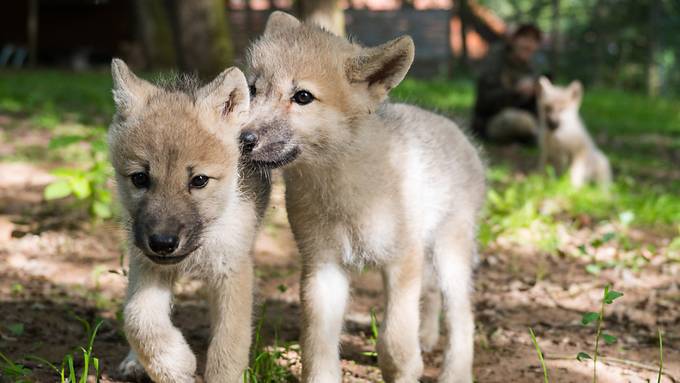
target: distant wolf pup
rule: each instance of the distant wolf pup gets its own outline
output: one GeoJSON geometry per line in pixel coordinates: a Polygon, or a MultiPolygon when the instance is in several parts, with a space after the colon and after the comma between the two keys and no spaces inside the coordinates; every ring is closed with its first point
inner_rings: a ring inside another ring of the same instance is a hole
{"type": "Polygon", "coordinates": [[[386,102],[387,93],[405,77],[414,57],[414,46],[410,37],[401,37],[378,47],[366,48],[332,34],[312,24],[304,24],[288,14],[276,12],[269,18],[264,35],[251,46],[248,59],[251,100],[251,118],[241,136],[249,160],[264,166],[287,165],[284,169],[288,215],[302,258],[301,300],[304,314],[302,347],[303,381],[318,383],[342,381],[338,345],[349,292],[349,272],[370,264],[382,270],[386,294],[386,309],[378,344],[379,362],[385,382],[416,382],[423,371],[421,349],[431,350],[439,337],[439,314],[443,295],[448,338],[440,382],[472,382],[474,320],[470,300],[477,217],[485,197],[485,170],[476,149],[452,121],[416,107],[386,102]]]}
{"type": "Polygon", "coordinates": [[[568,166],[572,186],[579,187],[591,181],[605,186],[611,182],[612,175],[608,159],[597,147],[590,136],[579,114],[583,91],[581,83],[577,81],[573,82],[566,88],[553,85],[547,78],[541,77],[539,81],[540,85],[540,91],[538,99],[539,119],[540,124],[539,133],[540,155],[539,166],[542,171],[549,162],[559,173],[568,166]]]}
{"type": "Polygon", "coordinates": [[[264,173],[247,171],[240,163],[239,133],[241,123],[247,118],[249,99],[247,83],[242,73],[236,68],[227,69],[208,85],[200,88],[189,82],[159,87],[136,77],[120,59],[112,61],[113,89],[116,111],[109,133],[110,152],[129,236],[130,270],[128,292],[124,310],[124,330],[132,350],[120,367],[120,373],[129,379],[139,380],[146,372],[154,382],[195,382],[196,359],[180,331],[171,323],[172,285],[178,276],[187,275],[204,280],[209,290],[212,331],[204,377],[209,382],[239,382],[247,365],[251,335],[251,314],[253,273],[250,253],[257,226],[267,202],[269,186],[264,173]]]}

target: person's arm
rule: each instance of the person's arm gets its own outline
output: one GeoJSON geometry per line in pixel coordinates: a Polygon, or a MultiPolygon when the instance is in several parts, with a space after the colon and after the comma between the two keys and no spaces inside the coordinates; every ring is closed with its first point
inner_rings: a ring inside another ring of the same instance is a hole
{"type": "Polygon", "coordinates": [[[478,81],[478,104],[481,112],[485,114],[494,114],[507,107],[516,106],[525,100],[514,88],[508,88],[502,84],[499,73],[489,72],[481,75],[478,81]]]}

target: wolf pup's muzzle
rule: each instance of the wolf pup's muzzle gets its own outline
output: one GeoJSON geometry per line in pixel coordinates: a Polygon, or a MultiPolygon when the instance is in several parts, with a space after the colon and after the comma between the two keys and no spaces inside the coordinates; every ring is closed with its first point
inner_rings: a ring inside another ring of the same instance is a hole
{"type": "Polygon", "coordinates": [[[156,221],[147,214],[143,217],[148,221],[138,220],[133,223],[135,246],[143,252],[145,256],[155,263],[163,265],[169,265],[176,264],[182,261],[194,251],[200,247],[202,228],[203,226],[201,221],[193,219],[183,223],[172,222],[172,224],[148,224],[149,221],[156,221]]]}
{"type": "Polygon", "coordinates": [[[269,123],[263,124],[256,130],[252,125],[244,128],[239,137],[241,146],[242,153],[246,159],[259,166],[270,168],[275,168],[283,166],[295,160],[300,153],[300,149],[298,145],[293,142],[292,132],[288,129],[287,125],[279,121],[275,121],[269,123]]]}

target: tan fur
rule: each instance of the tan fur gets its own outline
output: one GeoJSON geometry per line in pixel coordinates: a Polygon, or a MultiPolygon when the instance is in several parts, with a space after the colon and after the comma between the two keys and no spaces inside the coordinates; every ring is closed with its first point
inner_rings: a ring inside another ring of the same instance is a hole
{"type": "MultiPolygon", "coordinates": [[[[248,77],[256,93],[251,102],[250,122],[243,129],[258,136],[249,159],[264,165],[291,164],[284,168],[288,217],[301,253],[303,265],[301,295],[304,317],[302,332],[303,381],[308,382],[339,382],[341,378],[338,345],[349,289],[348,273],[365,265],[378,267],[383,273],[387,299],[378,348],[379,361],[385,382],[416,382],[423,370],[419,340],[420,306],[423,273],[431,275],[424,298],[437,303],[436,295],[443,294],[449,339],[440,382],[472,382],[473,322],[470,294],[477,217],[485,195],[484,169],[476,150],[452,121],[412,106],[385,102],[388,92],[403,79],[414,58],[414,44],[409,37],[399,38],[377,47],[365,48],[277,11],[270,17],[264,35],[250,48],[248,77]],[[316,99],[305,106],[291,101],[298,90],[309,90],[316,99]]],[[[438,336],[439,307],[423,309],[425,327],[420,328],[424,348],[431,349],[438,336]]]]}
{"type": "Polygon", "coordinates": [[[540,153],[539,166],[542,171],[549,162],[558,173],[568,168],[571,182],[574,187],[580,187],[589,182],[595,182],[606,187],[611,182],[612,176],[610,165],[606,156],[599,150],[589,134],[579,115],[579,110],[583,94],[582,86],[578,81],[574,81],[566,88],[556,86],[543,76],[540,80],[540,93],[538,98],[539,118],[539,135],[540,153]]]}
{"type": "Polygon", "coordinates": [[[208,382],[239,382],[247,365],[250,342],[253,274],[250,252],[269,190],[265,175],[239,167],[240,153],[237,138],[240,126],[247,116],[249,100],[245,78],[237,68],[227,69],[211,83],[199,89],[165,90],[136,77],[121,60],[113,60],[112,68],[117,111],[109,132],[110,149],[123,210],[123,218],[129,232],[130,271],[128,292],[124,312],[124,331],[133,351],[120,366],[120,373],[127,379],[139,379],[145,371],[155,382],[194,382],[196,359],[179,330],[171,323],[172,285],[179,276],[189,276],[203,280],[208,288],[212,327],[205,377],[208,382]],[[156,256],[147,243],[148,235],[160,232],[178,233],[179,243],[177,250],[162,259],[183,256],[187,257],[175,264],[156,264],[149,255],[156,256]],[[151,180],[150,186],[142,189],[133,185],[130,174],[147,172],[151,180]],[[211,177],[204,188],[189,188],[189,181],[198,173],[211,177]]]}

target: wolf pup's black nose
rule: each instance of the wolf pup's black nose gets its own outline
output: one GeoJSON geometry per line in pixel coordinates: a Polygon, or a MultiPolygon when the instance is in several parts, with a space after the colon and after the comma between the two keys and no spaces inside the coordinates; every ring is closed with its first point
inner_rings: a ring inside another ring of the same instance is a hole
{"type": "Polygon", "coordinates": [[[246,130],[241,133],[239,138],[241,143],[241,148],[243,153],[250,153],[253,149],[257,143],[258,139],[257,135],[252,131],[246,130]]]}
{"type": "Polygon", "coordinates": [[[161,255],[166,255],[172,253],[177,248],[179,240],[177,236],[171,235],[158,234],[154,234],[149,237],[148,241],[150,249],[155,253],[161,255]]]}

